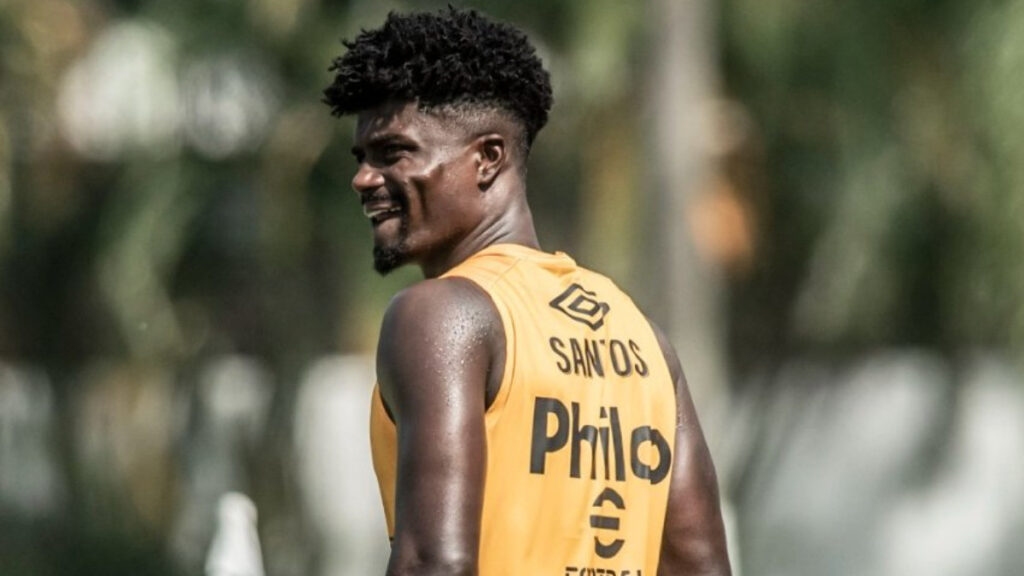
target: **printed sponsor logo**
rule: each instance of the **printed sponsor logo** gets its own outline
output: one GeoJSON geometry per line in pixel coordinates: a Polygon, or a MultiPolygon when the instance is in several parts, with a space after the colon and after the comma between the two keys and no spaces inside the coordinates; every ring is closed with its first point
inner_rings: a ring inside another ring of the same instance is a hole
{"type": "Polygon", "coordinates": [[[593,330],[600,328],[604,323],[604,319],[610,309],[610,305],[597,299],[596,293],[585,289],[574,282],[570,287],[560,294],[549,303],[550,306],[563,313],[573,320],[585,324],[593,330]]]}
{"type": "MultiPolygon", "coordinates": [[[[614,557],[621,549],[625,542],[622,538],[615,538],[606,543],[599,535],[594,535],[595,553],[604,560],[614,557]]],[[[590,527],[605,532],[619,530],[619,517],[602,513],[590,515],[590,527]]],[[[600,511],[603,504],[607,502],[617,510],[625,510],[625,504],[621,496],[613,488],[607,487],[595,500],[592,506],[600,511]]]]}
{"type": "MultiPolygon", "coordinates": [[[[570,478],[582,479],[585,448],[589,450],[589,478],[596,481],[600,473],[606,482],[625,482],[627,478],[627,466],[633,476],[655,485],[665,480],[669,475],[672,458],[670,445],[662,433],[652,426],[642,425],[629,431],[627,443],[617,406],[600,406],[596,419],[588,419],[591,423],[584,423],[579,402],[570,402],[568,406],[557,398],[535,397],[530,454],[530,473],[541,475],[546,473],[549,459],[568,452],[568,473],[570,478]]],[[[591,504],[593,510],[588,519],[594,534],[594,549],[597,556],[606,560],[616,557],[625,544],[625,540],[619,536],[621,515],[626,509],[626,501],[613,487],[606,487],[591,504]]],[[[640,574],[639,570],[617,572],[613,569],[566,566],[566,574],[640,574]]]]}
{"type": "MultiPolygon", "coordinates": [[[[534,474],[544,474],[548,457],[564,450],[568,445],[569,457],[569,475],[573,478],[581,478],[581,459],[584,443],[590,448],[590,479],[596,479],[600,462],[605,480],[626,481],[626,456],[622,427],[617,406],[601,407],[596,425],[582,423],[579,402],[571,402],[569,407],[556,398],[536,397],[534,407],[530,461],[530,472],[534,474]],[[554,430],[550,431],[549,420],[554,417],[554,430]]],[[[647,480],[652,484],[658,484],[668,476],[671,464],[671,450],[668,442],[660,431],[647,424],[633,429],[629,435],[629,469],[635,477],[647,480]],[[645,451],[651,461],[644,461],[640,449],[649,444],[649,449],[645,451]]]]}

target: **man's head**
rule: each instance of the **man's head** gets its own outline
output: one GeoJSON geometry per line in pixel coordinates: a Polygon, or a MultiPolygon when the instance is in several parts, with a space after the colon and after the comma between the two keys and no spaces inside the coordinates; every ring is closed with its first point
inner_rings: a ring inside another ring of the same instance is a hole
{"type": "Polygon", "coordinates": [[[552,99],[549,77],[524,34],[510,26],[490,21],[476,12],[450,9],[438,13],[390,14],[381,28],[362,32],[355,40],[343,42],[349,50],[331,64],[336,78],[323,94],[334,115],[358,114],[354,153],[361,166],[352,183],[374,225],[376,269],[384,273],[402,264],[431,257],[430,252],[450,248],[497,208],[485,195],[499,178],[522,180],[532,139],[546,122],[552,99]]]}

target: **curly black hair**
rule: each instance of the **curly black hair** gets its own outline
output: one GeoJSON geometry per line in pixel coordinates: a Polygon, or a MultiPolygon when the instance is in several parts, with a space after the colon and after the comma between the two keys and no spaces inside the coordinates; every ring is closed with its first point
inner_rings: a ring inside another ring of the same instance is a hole
{"type": "Polygon", "coordinates": [[[384,24],[378,29],[362,31],[353,41],[342,41],[348,52],[334,60],[329,70],[336,73],[332,84],[324,90],[324,101],[336,116],[355,113],[375,107],[389,100],[416,102],[424,110],[465,104],[497,107],[511,113],[523,126],[528,146],[546,122],[553,100],[549,75],[524,33],[509,25],[492,21],[473,10],[460,10],[450,6],[436,13],[389,14],[384,24]]]}

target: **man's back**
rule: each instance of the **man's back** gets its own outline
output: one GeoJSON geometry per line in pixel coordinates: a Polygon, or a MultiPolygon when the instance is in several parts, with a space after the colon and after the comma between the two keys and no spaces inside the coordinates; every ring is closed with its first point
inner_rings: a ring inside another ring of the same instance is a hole
{"type": "MultiPolygon", "coordinates": [[[[656,573],[668,498],[677,413],[673,381],[652,328],[630,299],[607,278],[577,266],[567,255],[548,254],[519,245],[503,244],[487,247],[444,275],[469,279],[488,295],[501,319],[505,345],[503,369],[499,386],[485,413],[487,461],[480,538],[479,572],[487,574],[572,574],[601,569],[617,574],[656,573]]],[[[375,394],[372,430],[375,463],[390,527],[394,526],[396,435],[379,395],[375,394]]]]}

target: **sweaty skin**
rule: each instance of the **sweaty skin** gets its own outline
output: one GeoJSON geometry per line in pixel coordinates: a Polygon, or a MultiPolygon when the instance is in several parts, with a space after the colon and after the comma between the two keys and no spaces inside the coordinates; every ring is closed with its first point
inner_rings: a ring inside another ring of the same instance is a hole
{"type": "MultiPolygon", "coordinates": [[[[388,575],[477,575],[487,451],[484,414],[501,381],[505,359],[505,337],[497,310],[484,292],[469,280],[437,277],[481,249],[496,243],[512,243],[538,248],[523,181],[522,158],[513,157],[514,128],[500,118],[455,127],[440,116],[418,110],[414,104],[390,103],[359,115],[354,153],[360,166],[352,185],[365,205],[395,208],[395,214],[374,223],[375,248],[395,252],[395,264],[418,264],[427,279],[399,293],[390,304],[383,321],[377,354],[377,375],[382,398],[397,424],[398,451],[394,541],[387,571],[388,575]]],[[[660,330],[655,329],[677,389],[676,445],[659,575],[730,575],[714,470],[676,354],[660,330]]]]}
{"type": "Polygon", "coordinates": [[[728,575],[732,572],[728,560],[724,525],[720,509],[720,500],[716,473],[697,416],[680,361],[668,339],[658,326],[650,322],[672,376],[676,392],[677,416],[675,450],[668,505],[658,571],[659,575],[728,575]]]}
{"type": "Polygon", "coordinates": [[[396,491],[395,532],[388,574],[476,574],[487,453],[484,421],[487,381],[500,378],[501,371],[494,368],[499,359],[500,321],[488,297],[466,279],[440,279],[421,282],[396,296],[384,317],[377,359],[378,381],[383,399],[396,420],[398,437],[398,471],[396,491]]]}

